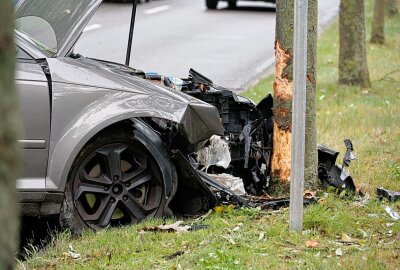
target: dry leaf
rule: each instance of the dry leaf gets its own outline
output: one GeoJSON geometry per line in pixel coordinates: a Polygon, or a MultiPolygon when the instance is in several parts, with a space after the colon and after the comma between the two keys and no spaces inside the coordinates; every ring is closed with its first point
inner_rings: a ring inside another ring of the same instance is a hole
{"type": "Polygon", "coordinates": [[[215,208],[214,206],[214,211],[218,214],[222,213],[224,209],[224,207],[222,206],[216,206],[215,208]]]}
{"type": "Polygon", "coordinates": [[[353,242],[353,239],[348,235],[344,233],[342,233],[341,237],[341,241],[346,242],[353,242]]]}
{"type": "Polygon", "coordinates": [[[326,205],[327,203],[326,199],[323,198],[318,200],[318,204],[322,205],[326,205]]]}
{"type": "Polygon", "coordinates": [[[316,193],[317,192],[309,189],[306,189],[303,194],[303,197],[307,199],[309,199],[315,197],[316,193]]]}
{"type": "Polygon", "coordinates": [[[222,222],[226,225],[230,225],[228,221],[224,219],[221,219],[222,222]]]}
{"type": "Polygon", "coordinates": [[[342,256],[343,255],[343,251],[339,248],[338,249],[337,248],[335,252],[336,256],[342,256]]]}
{"type": "Polygon", "coordinates": [[[226,236],[221,236],[226,239],[233,245],[235,245],[236,244],[232,237],[228,236],[224,235],[226,236]]]}
{"type": "Polygon", "coordinates": [[[306,240],[305,246],[308,248],[315,248],[319,246],[319,241],[317,240],[308,240],[307,242],[306,240]]]}

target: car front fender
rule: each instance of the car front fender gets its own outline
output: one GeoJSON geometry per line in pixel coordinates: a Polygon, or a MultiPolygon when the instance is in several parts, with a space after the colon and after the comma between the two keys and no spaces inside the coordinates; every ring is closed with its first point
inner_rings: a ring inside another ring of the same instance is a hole
{"type": "Polygon", "coordinates": [[[102,130],[116,123],[133,118],[152,117],[160,118],[179,123],[179,128],[192,144],[208,138],[214,134],[221,134],[223,130],[220,123],[218,111],[215,107],[199,101],[187,102],[172,99],[166,96],[112,90],[108,89],[98,89],[94,91],[91,87],[77,86],[68,84],[54,83],[53,87],[54,91],[53,98],[52,122],[49,158],[46,181],[46,190],[63,191],[65,187],[70,169],[76,157],[87,142],[102,130]]]}

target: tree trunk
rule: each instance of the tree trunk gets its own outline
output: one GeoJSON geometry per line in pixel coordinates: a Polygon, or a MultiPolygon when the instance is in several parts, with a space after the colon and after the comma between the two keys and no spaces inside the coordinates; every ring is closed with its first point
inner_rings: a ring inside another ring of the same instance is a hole
{"type": "Polygon", "coordinates": [[[364,4],[364,0],[341,0],[339,16],[339,32],[340,38],[339,61],[339,84],[350,85],[358,85],[364,88],[368,88],[370,85],[369,73],[367,64],[366,47],[365,25],[364,4]]]}
{"type": "Polygon", "coordinates": [[[305,184],[305,188],[312,188],[316,186],[317,180],[317,169],[318,165],[317,152],[317,138],[316,115],[316,95],[317,73],[317,50],[318,28],[318,0],[308,0],[308,32],[307,39],[308,37],[307,50],[307,83],[306,88],[307,93],[306,110],[306,121],[305,144],[305,169],[304,174],[305,184]]]}
{"type": "Polygon", "coordinates": [[[18,206],[16,196],[16,181],[18,166],[17,127],[18,119],[17,108],[17,97],[15,92],[14,79],[14,70],[15,52],[13,26],[13,5],[11,0],[1,0],[0,3],[0,229],[0,270],[13,268],[14,258],[16,250],[19,230],[18,221],[18,206]]]}
{"type": "MultiPolygon", "coordinates": [[[[293,58],[294,0],[279,0],[276,5],[276,30],[275,53],[276,59],[274,89],[274,129],[272,167],[272,176],[274,184],[279,183],[283,187],[284,191],[288,191],[291,167],[291,139],[292,117],[293,74],[293,58]]],[[[310,183],[316,183],[317,169],[316,128],[315,121],[316,113],[315,100],[316,78],[316,62],[317,24],[318,0],[309,0],[308,35],[307,95],[307,104],[306,127],[307,131],[306,138],[305,177],[306,181],[310,183]]]]}
{"type": "Polygon", "coordinates": [[[384,44],[385,40],[384,27],[385,29],[385,1],[379,0],[375,0],[374,11],[373,19],[372,24],[372,29],[371,38],[370,42],[376,44],[384,44]]]}
{"type": "Polygon", "coordinates": [[[399,14],[399,11],[397,5],[397,0],[386,0],[386,8],[387,14],[391,17],[399,14]]]}

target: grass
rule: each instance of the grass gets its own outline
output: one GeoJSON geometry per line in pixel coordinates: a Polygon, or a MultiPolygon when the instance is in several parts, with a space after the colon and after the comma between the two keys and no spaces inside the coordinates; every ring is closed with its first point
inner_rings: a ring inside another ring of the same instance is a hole
{"type": "MultiPolygon", "coordinates": [[[[266,212],[256,209],[245,209],[233,210],[225,207],[221,213],[214,212],[202,221],[185,220],[189,223],[208,225],[206,229],[181,234],[169,233],[140,232],[143,226],[174,222],[174,220],[149,220],[135,226],[104,230],[98,233],[88,232],[78,238],[73,238],[66,232],[56,235],[49,247],[41,251],[35,251],[28,261],[18,264],[18,269],[341,269],[400,269],[400,221],[395,222],[386,213],[383,207],[388,206],[400,213],[400,203],[380,202],[374,198],[375,188],[381,186],[400,191],[400,30],[400,16],[386,20],[386,44],[381,46],[368,45],[368,59],[372,85],[371,89],[363,90],[356,87],[337,86],[338,24],[334,24],[320,36],[318,51],[318,142],[343,151],[343,138],[352,138],[358,159],[349,169],[357,185],[362,186],[371,196],[370,200],[343,199],[331,194],[321,194],[322,199],[316,204],[305,208],[303,234],[288,233],[288,209],[275,212],[266,212]],[[69,245],[82,256],[78,259],[72,259],[68,254],[69,245]]],[[[272,87],[272,78],[268,77],[244,94],[255,100],[260,100],[272,87]]],[[[372,1],[367,2],[367,33],[370,33],[372,1]]]]}

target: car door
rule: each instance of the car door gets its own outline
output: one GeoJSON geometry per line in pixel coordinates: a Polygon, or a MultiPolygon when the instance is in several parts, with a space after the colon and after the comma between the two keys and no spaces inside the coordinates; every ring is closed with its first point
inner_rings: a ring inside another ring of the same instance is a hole
{"type": "Polygon", "coordinates": [[[22,129],[19,142],[21,147],[22,163],[20,177],[17,181],[17,188],[20,190],[39,190],[45,188],[45,182],[48,158],[50,130],[50,114],[51,110],[49,84],[41,65],[34,60],[28,53],[17,47],[16,66],[16,85],[19,96],[19,106],[22,123],[22,129]]]}

